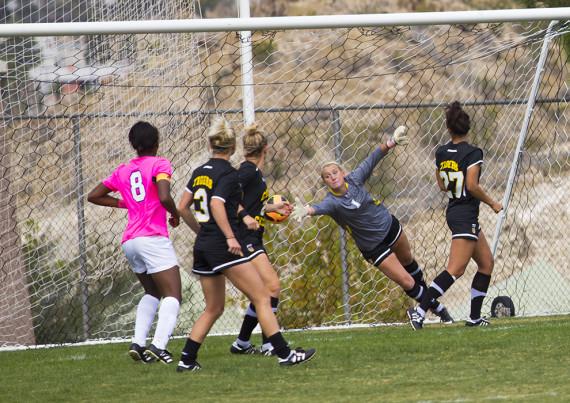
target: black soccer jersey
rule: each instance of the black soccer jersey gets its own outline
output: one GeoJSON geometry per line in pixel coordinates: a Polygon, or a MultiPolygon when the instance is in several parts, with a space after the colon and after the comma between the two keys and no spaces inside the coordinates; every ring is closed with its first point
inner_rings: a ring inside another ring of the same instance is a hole
{"type": "Polygon", "coordinates": [[[436,166],[447,190],[449,201],[447,211],[448,221],[451,217],[456,220],[469,220],[478,217],[480,201],[472,196],[466,189],[466,179],[467,171],[471,166],[483,164],[483,151],[479,148],[464,142],[456,144],[450,142],[439,147],[436,151],[436,166]]]}
{"type": "Polygon", "coordinates": [[[265,202],[269,197],[266,183],[261,170],[253,163],[249,161],[244,161],[240,166],[238,173],[243,193],[243,205],[242,205],[249,215],[257,220],[261,227],[259,231],[263,232],[264,219],[261,214],[261,212],[265,202]]]}
{"type": "Polygon", "coordinates": [[[216,158],[211,158],[208,162],[195,169],[190,180],[187,185],[187,190],[193,193],[194,202],[195,216],[201,227],[199,236],[220,236],[225,239],[224,234],[217,225],[211,212],[210,203],[212,199],[217,198],[224,201],[228,219],[233,230],[237,232],[238,224],[237,210],[242,197],[242,193],[237,171],[227,160],[216,158]]]}

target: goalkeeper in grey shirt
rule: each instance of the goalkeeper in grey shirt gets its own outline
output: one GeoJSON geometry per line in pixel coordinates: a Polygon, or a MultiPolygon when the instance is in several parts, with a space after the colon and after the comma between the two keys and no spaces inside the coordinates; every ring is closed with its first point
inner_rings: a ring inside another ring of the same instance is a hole
{"type": "MultiPolygon", "coordinates": [[[[326,163],[321,169],[321,176],[329,191],[323,201],[317,204],[304,206],[296,197],[296,207],[291,216],[300,222],[305,216],[328,215],[351,235],[365,259],[377,267],[389,278],[402,287],[406,294],[417,301],[421,301],[423,295],[427,290],[422,271],[412,256],[410,245],[400,223],[387,209],[382,202],[371,196],[364,186],[374,168],[389,151],[397,145],[406,145],[408,141],[405,126],[400,126],[395,130],[394,134],[386,143],[379,146],[353,171],[347,174],[340,165],[335,162],[326,163]]],[[[431,310],[445,323],[454,323],[446,307],[436,301],[431,310]]]]}

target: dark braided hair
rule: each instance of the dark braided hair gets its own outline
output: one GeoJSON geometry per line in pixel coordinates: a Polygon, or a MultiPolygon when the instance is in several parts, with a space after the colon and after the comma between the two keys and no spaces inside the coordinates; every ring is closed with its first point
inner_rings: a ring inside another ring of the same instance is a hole
{"type": "Polygon", "coordinates": [[[132,126],[129,132],[129,141],[134,149],[136,150],[139,155],[152,150],[158,146],[159,136],[159,132],[157,128],[151,124],[147,122],[143,121],[139,121],[132,126]]]}
{"type": "Polygon", "coordinates": [[[458,101],[454,101],[454,102],[447,106],[445,111],[446,115],[446,123],[447,127],[453,135],[462,136],[466,135],[470,129],[470,118],[468,114],[462,109],[461,105],[458,101]]]}

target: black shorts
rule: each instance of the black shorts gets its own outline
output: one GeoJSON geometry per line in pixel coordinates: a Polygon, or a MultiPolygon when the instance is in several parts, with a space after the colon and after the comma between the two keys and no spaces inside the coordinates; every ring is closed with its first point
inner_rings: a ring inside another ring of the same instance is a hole
{"type": "Polygon", "coordinates": [[[452,233],[452,239],[464,239],[476,241],[480,238],[478,236],[481,230],[480,226],[477,219],[473,219],[468,221],[464,220],[455,220],[449,217],[447,219],[447,223],[452,233]]]}
{"type": "Polygon", "coordinates": [[[245,256],[249,256],[253,254],[257,256],[266,252],[263,242],[263,235],[260,231],[256,231],[244,230],[242,234],[240,241],[243,244],[242,249],[245,256]]]}
{"type": "Polygon", "coordinates": [[[395,244],[400,237],[402,232],[402,227],[398,220],[392,214],[392,222],[389,230],[384,240],[378,244],[375,248],[369,251],[361,251],[361,252],[365,259],[375,266],[379,266],[390,254],[392,252],[391,248],[393,244],[395,244]]]}
{"type": "Polygon", "coordinates": [[[223,270],[251,261],[256,256],[262,252],[253,253],[247,253],[244,242],[238,239],[241,245],[244,256],[235,255],[229,252],[226,239],[202,239],[195,242],[193,253],[194,262],[192,272],[199,275],[208,276],[220,275],[223,270]]]}

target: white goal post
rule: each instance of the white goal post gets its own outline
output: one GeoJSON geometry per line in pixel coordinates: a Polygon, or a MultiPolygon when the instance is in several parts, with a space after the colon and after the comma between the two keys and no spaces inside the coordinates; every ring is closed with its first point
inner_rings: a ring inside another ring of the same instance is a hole
{"type": "MultiPolygon", "coordinates": [[[[433,152],[446,138],[443,106],[459,99],[473,119],[472,140],[485,150],[482,184],[498,199],[504,198],[510,207],[500,219],[482,205],[480,220],[488,239],[494,238],[496,270],[484,309],[489,312],[493,297],[510,296],[519,315],[568,314],[570,277],[566,236],[570,223],[569,42],[570,8],[252,18],[242,9],[242,18],[197,19],[196,2],[162,0],[160,9],[128,6],[136,0],[121,0],[114,6],[78,19],[82,22],[0,23],[0,173],[0,218],[4,224],[0,230],[0,346],[62,343],[130,336],[140,290],[118,245],[126,221],[124,212],[85,204],[86,192],[133,154],[126,139],[127,130],[137,119],[149,120],[161,129],[161,154],[173,161],[173,193],[178,199],[193,169],[207,157],[203,134],[214,116],[223,115],[240,130],[254,119],[269,138],[272,149],[264,172],[271,192],[315,202],[325,196],[317,167],[325,161],[336,160],[351,169],[400,123],[408,126],[414,143],[382,160],[370,179],[369,188],[403,224],[415,256],[430,280],[446,266],[450,236],[444,220],[445,201],[433,180],[433,152]]],[[[286,329],[322,326],[392,323],[403,320],[406,307],[412,304],[398,288],[363,260],[351,239],[328,218],[318,218],[297,226],[293,222],[268,226],[265,240],[269,255],[283,282],[279,320],[286,329]]],[[[204,306],[198,282],[191,274],[193,236],[186,227],[170,231],[183,269],[184,298],[176,336],[188,330],[204,306]]],[[[229,286],[226,311],[213,332],[236,333],[247,301],[229,286]]],[[[470,277],[465,275],[444,298],[453,315],[461,319],[468,314],[470,277]]],[[[233,162],[243,159],[239,150],[233,162]]]]}
{"type": "Polygon", "coordinates": [[[305,16],[283,17],[229,18],[170,20],[122,21],[28,24],[10,24],[0,25],[0,36],[57,36],[72,35],[170,33],[256,31],[309,29],[374,27],[407,26],[465,24],[534,21],[563,20],[570,19],[570,7],[552,8],[465,11],[443,12],[342,15],[305,16]]]}

